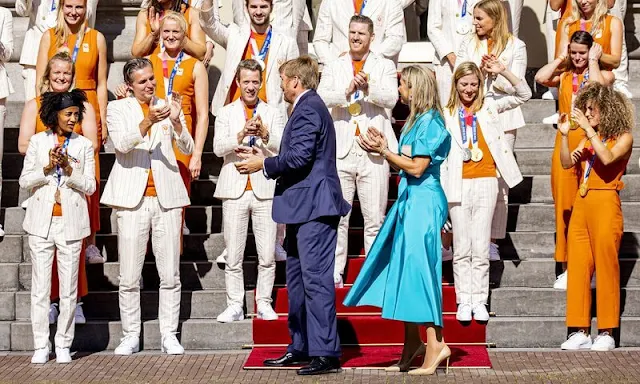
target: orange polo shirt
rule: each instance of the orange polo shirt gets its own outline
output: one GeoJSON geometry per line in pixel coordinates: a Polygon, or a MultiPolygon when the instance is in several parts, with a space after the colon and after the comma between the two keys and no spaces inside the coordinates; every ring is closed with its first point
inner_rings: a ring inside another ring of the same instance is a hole
{"type": "MultiPolygon", "coordinates": [[[[266,85],[265,81],[266,79],[266,70],[268,59],[268,52],[264,60],[265,66],[265,70],[262,71],[262,85],[258,93],[258,96],[262,101],[267,102],[266,85]]],[[[231,85],[229,92],[230,97],[228,103],[235,101],[241,97],[240,88],[236,85],[235,77],[231,85]]],[[[267,33],[262,34],[252,31],[251,34],[251,38],[255,38],[258,49],[261,50],[263,46],[266,39],[267,33]]],[[[243,60],[252,59],[252,50],[250,40],[246,45],[243,56],[243,60]]]]}
{"type": "MultiPolygon", "coordinates": [[[[245,111],[246,121],[247,121],[253,118],[253,113],[255,106],[248,106],[243,103],[245,111]]],[[[246,186],[245,191],[251,191],[252,189],[250,178],[250,175],[247,175],[247,182],[246,186]]]]}
{"type": "MultiPolygon", "coordinates": [[[[354,76],[362,71],[363,68],[365,63],[365,60],[361,60],[357,61],[352,59],[352,64],[354,71],[354,76]]],[[[356,122],[356,129],[355,136],[360,136],[360,130],[358,125],[356,122]]],[[[360,5],[362,2],[362,0],[360,0],[360,5]]],[[[359,9],[361,8],[356,8],[359,9]]]]}
{"type": "MultiPolygon", "coordinates": [[[[150,167],[148,170],[148,179],[146,188],[144,194],[144,196],[149,197],[156,197],[157,195],[155,184],[152,171],[150,167]]],[[[148,116],[149,112],[149,105],[145,103],[143,104],[141,104],[141,105],[145,118],[148,116]]],[[[147,133],[148,136],[150,131],[150,129],[147,133]]]]}

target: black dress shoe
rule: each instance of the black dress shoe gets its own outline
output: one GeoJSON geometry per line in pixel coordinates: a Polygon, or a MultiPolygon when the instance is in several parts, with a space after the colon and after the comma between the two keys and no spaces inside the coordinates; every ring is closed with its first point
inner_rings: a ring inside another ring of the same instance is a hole
{"type": "Polygon", "coordinates": [[[310,364],[297,370],[297,375],[316,375],[328,373],[338,372],[340,369],[340,363],[338,358],[334,357],[314,357],[310,364]]]}
{"type": "Polygon", "coordinates": [[[264,360],[263,365],[270,367],[280,367],[305,364],[309,362],[309,357],[297,354],[291,352],[287,352],[279,358],[273,359],[268,359],[264,360]]]}

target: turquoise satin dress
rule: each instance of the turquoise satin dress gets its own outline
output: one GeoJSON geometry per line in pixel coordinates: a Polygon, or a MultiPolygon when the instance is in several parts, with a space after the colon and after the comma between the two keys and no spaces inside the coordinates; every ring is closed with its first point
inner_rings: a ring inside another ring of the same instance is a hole
{"type": "Polygon", "coordinates": [[[416,156],[427,156],[431,158],[431,163],[419,179],[401,171],[397,202],[390,209],[355,282],[344,301],[347,306],[371,305],[381,307],[383,318],[422,324],[431,323],[442,327],[442,263],[440,234],[448,215],[447,199],[440,183],[440,166],[450,152],[451,138],[445,127],[442,115],[433,110],[420,114],[411,129],[403,131],[399,144],[399,152],[416,156]]]}

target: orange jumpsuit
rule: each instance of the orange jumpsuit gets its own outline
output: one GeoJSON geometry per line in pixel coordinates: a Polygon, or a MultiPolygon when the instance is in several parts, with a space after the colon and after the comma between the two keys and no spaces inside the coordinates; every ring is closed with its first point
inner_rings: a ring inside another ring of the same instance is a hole
{"type": "Polygon", "coordinates": [[[559,49],[561,36],[564,25],[565,20],[571,15],[572,9],[572,4],[573,0],[565,0],[564,5],[560,8],[561,16],[556,30],[555,43],[555,58],[563,51],[559,49]]]}
{"type": "MultiPolygon", "coordinates": [[[[191,7],[187,7],[185,10],[183,6],[183,11],[181,12],[187,22],[187,30],[185,31],[185,35],[186,37],[190,37],[190,26],[189,28],[190,23],[191,7]]],[[[154,56],[161,52],[161,49],[160,44],[154,43],[152,53],[151,51],[150,56],[154,56]]],[[[151,28],[149,20],[147,19],[146,26],[146,30],[147,34],[151,34],[151,28]]],[[[181,0],[177,0],[181,2],[183,1],[181,0]]]]}
{"type": "MultiPolygon", "coordinates": [[[[623,217],[619,193],[625,184],[620,180],[625,171],[629,160],[620,160],[608,166],[604,166],[597,157],[587,182],[589,191],[584,198],[577,194],[568,234],[569,248],[566,323],[567,327],[589,327],[591,323],[591,290],[590,285],[592,274],[596,272],[596,290],[597,320],[599,329],[617,328],[619,324],[620,310],[620,279],[618,253],[623,233],[623,217]]],[[[584,168],[592,157],[589,145],[583,154],[584,168]]],[[[610,150],[615,144],[615,140],[610,140],[605,144],[610,150]]]]}
{"type": "MultiPolygon", "coordinates": [[[[80,257],[78,275],[78,290],[77,296],[78,298],[86,296],[88,293],[88,287],[87,276],[85,266],[85,248],[83,245],[80,257]]],[[[52,281],[51,294],[50,296],[51,300],[55,300],[59,298],[59,283],[57,269],[57,263],[54,259],[52,270],[52,281]]],[[[41,98],[37,96],[36,101],[38,113],[36,117],[36,134],[47,130],[48,128],[44,125],[39,116],[39,113],[41,105],[41,98]]],[[[75,133],[82,134],[81,124],[77,124],[74,128],[75,133]]],[[[54,216],[56,212],[56,208],[54,205],[54,216]]]]}

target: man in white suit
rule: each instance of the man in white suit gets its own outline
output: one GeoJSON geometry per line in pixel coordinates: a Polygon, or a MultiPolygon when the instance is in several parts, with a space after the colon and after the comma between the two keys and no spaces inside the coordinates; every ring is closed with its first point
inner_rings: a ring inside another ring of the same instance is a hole
{"type": "Polygon", "coordinates": [[[249,219],[252,219],[254,236],[258,254],[258,271],[256,297],[258,317],[267,320],[276,320],[278,317],[271,306],[271,297],[275,276],[275,260],[274,255],[276,236],[276,224],[271,217],[275,180],[267,180],[263,173],[240,174],[234,164],[242,159],[235,153],[253,147],[258,148],[266,156],[277,155],[286,119],[280,110],[263,102],[257,96],[262,83],[260,64],[254,60],[245,60],[240,63],[237,70],[236,82],[241,91],[241,98],[221,109],[215,122],[214,153],[224,159],[214,196],[222,200],[224,235],[227,251],[225,274],[228,307],[216,318],[220,322],[230,322],[244,319],[243,310],[244,296],[243,263],[249,219]]]}
{"type": "Polygon", "coordinates": [[[223,106],[234,101],[240,97],[240,93],[235,87],[236,69],[241,60],[254,58],[264,66],[262,71],[263,85],[264,89],[259,96],[262,100],[286,113],[286,107],[281,90],[278,69],[281,64],[298,56],[298,50],[295,40],[271,27],[270,16],[272,9],[272,0],[246,0],[249,16],[251,21],[250,25],[241,25],[233,24],[226,26],[222,24],[219,17],[217,0],[205,0],[200,15],[200,22],[206,34],[226,49],[225,65],[213,97],[211,109],[212,114],[216,117],[223,106]],[[265,41],[260,47],[258,41],[265,41]]]}
{"type": "MultiPolygon", "coordinates": [[[[374,127],[385,134],[391,151],[397,151],[397,139],[384,109],[392,109],[398,100],[396,67],[391,60],[380,57],[369,50],[374,37],[374,22],[365,15],[353,15],[349,24],[349,53],[325,65],[318,89],[318,93],[331,111],[335,126],[337,143],[337,168],[343,196],[351,205],[357,188],[361,209],[364,219],[364,236],[365,254],[368,252],[384,220],[388,198],[389,164],[380,156],[365,152],[358,144],[359,135],[366,135],[368,127],[374,127]]],[[[341,218],[338,230],[334,276],[334,282],[337,287],[343,287],[342,275],[347,261],[349,214],[341,218]]]]}
{"type": "Polygon", "coordinates": [[[150,60],[146,59],[130,59],[123,68],[124,80],[134,96],[108,103],[107,120],[116,155],[116,159],[100,202],[113,208],[117,221],[120,274],[119,296],[120,312],[124,337],[114,353],[118,355],[129,355],[139,351],[139,340],[141,328],[140,309],[140,279],[150,232],[152,233],[152,247],[160,280],[159,305],[159,324],[162,337],[161,350],[170,354],[183,354],[184,350],[175,336],[178,327],[181,291],[179,267],[183,207],[190,204],[186,189],[179,173],[173,147],[174,142],[182,153],[189,154],[193,151],[194,143],[186,127],[180,104],[181,97],[174,93],[168,101],[155,99],[156,82],[150,60]]]}
{"type": "Polygon", "coordinates": [[[398,0],[323,0],[319,10],[313,42],[315,51],[321,63],[326,64],[336,59],[343,54],[349,52],[349,20],[355,14],[361,14],[367,16],[373,21],[376,38],[371,47],[372,52],[396,62],[402,46],[406,41],[403,8],[398,0]]]}

